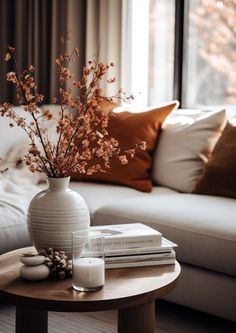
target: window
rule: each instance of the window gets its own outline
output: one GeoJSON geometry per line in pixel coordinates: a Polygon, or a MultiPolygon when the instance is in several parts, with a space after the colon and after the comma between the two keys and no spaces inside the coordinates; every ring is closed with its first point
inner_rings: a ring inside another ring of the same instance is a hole
{"type": "Polygon", "coordinates": [[[148,105],[155,104],[173,99],[173,89],[174,67],[174,56],[175,12],[174,0],[150,0],[149,15],[149,55],[148,96],[148,105]]]}
{"type": "Polygon", "coordinates": [[[131,93],[135,95],[134,105],[151,105],[172,99],[173,93],[174,48],[174,35],[175,13],[174,0],[123,0],[123,20],[122,25],[123,29],[122,34],[122,59],[121,66],[122,72],[121,76],[122,78],[121,85],[127,93],[131,93]]]}
{"type": "Polygon", "coordinates": [[[136,96],[133,104],[141,106],[148,104],[148,66],[149,44],[148,34],[149,32],[149,0],[122,0],[122,38],[121,81],[121,85],[127,94],[132,94],[136,96]]]}
{"type": "Polygon", "coordinates": [[[236,109],[236,0],[138,0],[144,6],[141,10],[137,10],[137,2],[131,0],[127,1],[130,6],[127,12],[129,19],[129,46],[131,56],[129,66],[126,65],[126,74],[130,69],[129,84],[125,87],[134,88],[136,96],[140,94],[142,98],[138,97],[137,103],[141,102],[151,105],[176,98],[180,100],[182,107],[191,108],[201,107],[210,108],[216,105],[226,105],[232,109],[236,109]]]}
{"type": "Polygon", "coordinates": [[[186,61],[184,62],[183,91],[183,105],[190,107],[236,104],[236,4],[236,0],[226,0],[222,1],[214,0],[190,0],[187,10],[187,14],[186,39],[184,45],[184,54],[186,61]]]}

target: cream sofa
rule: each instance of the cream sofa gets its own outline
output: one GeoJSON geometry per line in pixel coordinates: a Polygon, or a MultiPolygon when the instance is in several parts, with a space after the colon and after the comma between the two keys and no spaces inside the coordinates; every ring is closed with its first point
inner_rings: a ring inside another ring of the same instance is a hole
{"type": "MultiPolygon", "coordinates": [[[[145,193],[123,186],[97,183],[71,182],[70,187],[80,193],[88,204],[91,216],[91,224],[96,225],[141,222],[159,230],[165,237],[178,244],[176,250],[177,258],[181,265],[182,272],[176,289],[167,296],[167,300],[231,320],[236,321],[236,262],[235,258],[236,250],[236,203],[234,199],[186,193],[181,193],[168,187],[154,186],[151,193],[145,193]]],[[[30,241],[27,230],[26,221],[27,204],[32,196],[28,195],[25,199],[24,204],[17,209],[9,207],[6,211],[6,201],[1,197],[0,202],[1,217],[0,222],[0,253],[30,245],[30,241]]],[[[5,120],[0,119],[0,156],[5,154],[15,142],[20,142],[22,133],[18,130],[9,132],[5,120]]]]}

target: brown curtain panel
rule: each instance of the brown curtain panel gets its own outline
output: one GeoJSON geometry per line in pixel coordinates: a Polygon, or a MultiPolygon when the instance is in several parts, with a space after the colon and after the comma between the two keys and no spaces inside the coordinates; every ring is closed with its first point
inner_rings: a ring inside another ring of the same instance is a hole
{"type": "Polygon", "coordinates": [[[44,103],[50,103],[52,98],[57,96],[58,83],[55,62],[56,57],[63,52],[63,46],[59,41],[61,36],[67,36],[68,32],[72,31],[71,38],[67,46],[67,51],[74,47],[78,47],[80,51],[80,62],[73,65],[73,71],[76,77],[80,78],[81,69],[85,62],[86,11],[86,0],[0,0],[0,104],[7,101],[17,105],[14,87],[10,82],[6,82],[6,73],[11,70],[14,70],[11,63],[4,61],[5,55],[8,45],[16,48],[15,52],[20,71],[32,63],[36,68],[36,80],[39,92],[45,96],[44,103]]]}

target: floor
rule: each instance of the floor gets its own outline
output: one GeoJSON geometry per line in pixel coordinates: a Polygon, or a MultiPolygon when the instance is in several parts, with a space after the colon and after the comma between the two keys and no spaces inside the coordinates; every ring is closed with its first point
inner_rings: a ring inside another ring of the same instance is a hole
{"type": "Polygon", "coordinates": [[[161,333],[231,333],[236,332],[236,323],[231,322],[226,320],[197,311],[181,306],[171,303],[163,301],[158,301],[156,308],[156,332],[161,333]]]}
{"type": "MultiPolygon", "coordinates": [[[[187,308],[163,301],[158,301],[156,308],[156,328],[155,332],[160,333],[236,333],[236,324],[225,320],[198,312],[187,308]]],[[[107,312],[86,313],[82,314],[72,313],[63,313],[63,320],[61,313],[49,312],[49,333],[116,333],[116,322],[117,320],[116,311],[105,311],[107,312]]],[[[13,306],[0,304],[0,333],[14,333],[14,322],[15,310],[13,306]]]]}

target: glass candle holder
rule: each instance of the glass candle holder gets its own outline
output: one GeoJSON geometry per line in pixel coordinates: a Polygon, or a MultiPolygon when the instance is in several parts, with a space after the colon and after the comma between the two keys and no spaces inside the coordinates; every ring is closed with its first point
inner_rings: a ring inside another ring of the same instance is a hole
{"type": "Polygon", "coordinates": [[[82,292],[95,291],[100,289],[104,286],[105,276],[104,249],[104,235],[99,233],[89,233],[89,237],[82,236],[76,232],[72,232],[72,248],[73,252],[72,265],[72,282],[73,288],[77,291],[84,291],[82,292]]]}

